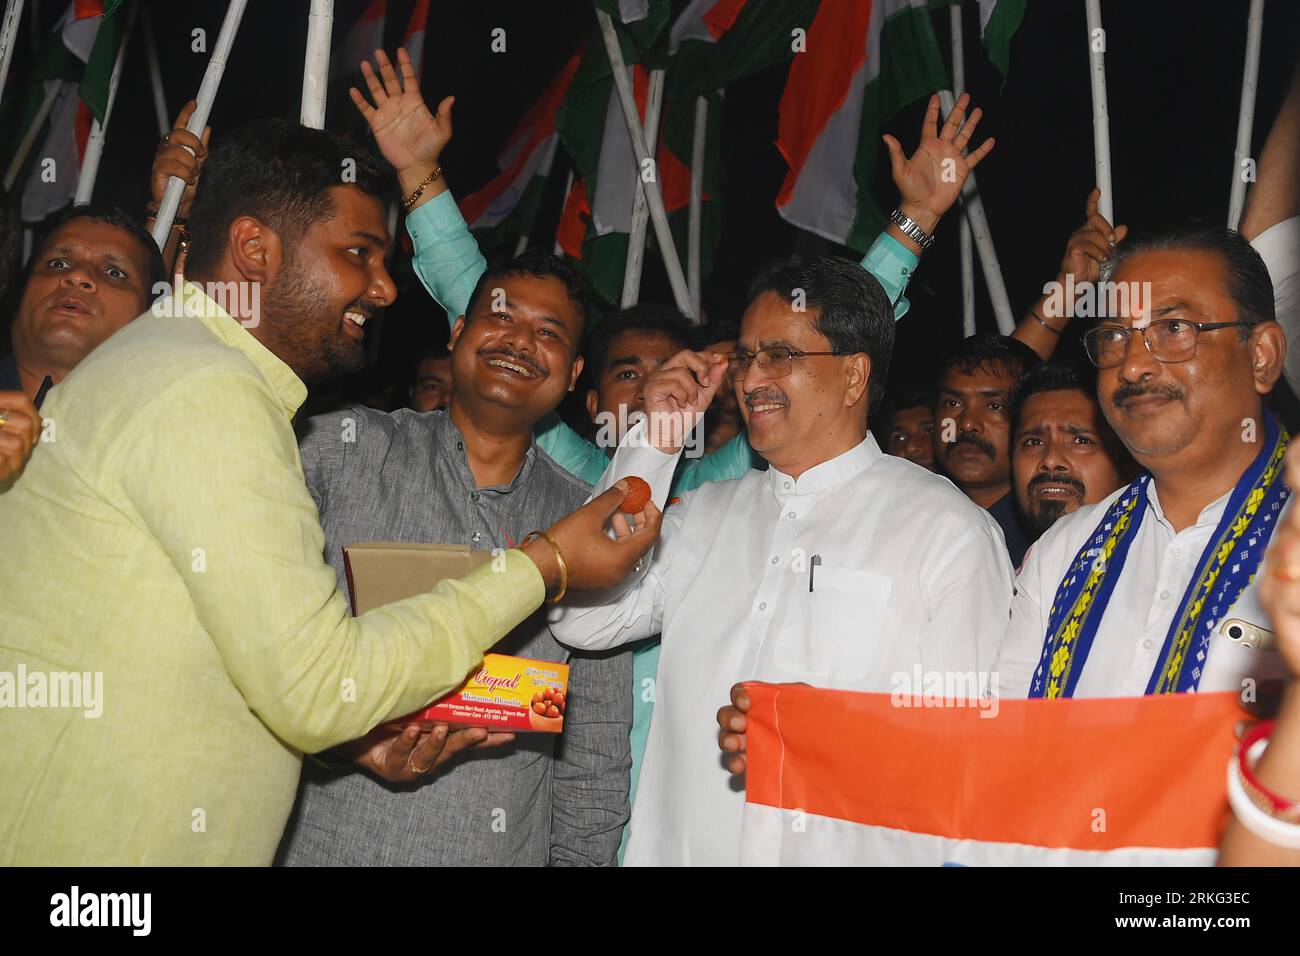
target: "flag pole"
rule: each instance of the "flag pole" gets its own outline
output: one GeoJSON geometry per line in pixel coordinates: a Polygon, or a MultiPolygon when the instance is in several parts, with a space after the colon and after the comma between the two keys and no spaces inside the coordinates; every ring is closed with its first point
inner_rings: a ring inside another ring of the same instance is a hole
{"type": "Polygon", "coordinates": [[[300,122],[309,128],[323,129],[325,124],[326,102],[330,56],[330,47],[333,18],[333,0],[311,0],[308,24],[301,102],[300,122]]]}
{"type": "MultiPolygon", "coordinates": [[[[562,227],[563,221],[564,211],[567,205],[568,199],[573,187],[575,175],[574,169],[571,167],[568,174],[565,188],[560,207],[561,212],[560,217],[560,223],[562,227]]],[[[564,251],[563,246],[559,239],[559,230],[557,227],[557,236],[553,248],[553,254],[557,256],[562,255],[564,251]]]]}
{"type": "MultiPolygon", "coordinates": [[[[197,107],[191,116],[187,129],[196,136],[201,136],[207,122],[238,27],[243,15],[247,0],[230,0],[223,23],[196,98],[197,107]]],[[[171,177],[166,188],[155,223],[153,236],[160,249],[165,249],[167,238],[171,230],[186,183],[178,177],[171,177]]]]}
{"type": "Polygon", "coordinates": [[[688,287],[696,317],[701,314],[702,293],[701,286],[701,247],[703,176],[707,130],[708,100],[703,95],[696,98],[693,135],[688,237],[688,287]]]}
{"type": "Polygon", "coordinates": [[[59,95],[63,81],[47,79],[45,96],[31,124],[27,130],[15,153],[4,179],[3,185],[6,191],[11,190],[19,172],[32,148],[59,95]]]}
{"type": "MultiPolygon", "coordinates": [[[[626,67],[612,20],[603,10],[597,9],[596,14],[611,67],[612,74],[637,162],[638,173],[652,162],[636,107],[626,67]]],[[[688,317],[695,318],[681,264],[677,255],[657,178],[649,183],[643,183],[649,208],[650,217],[663,258],[676,305],[688,317]]]]}
{"type": "Polygon", "coordinates": [[[2,96],[9,69],[22,15],[25,0],[8,0],[3,20],[0,24],[0,96],[2,96]]]}
{"type": "Polygon", "coordinates": [[[1251,0],[1247,24],[1247,41],[1234,158],[1234,166],[1229,201],[1228,228],[1238,230],[1245,203],[1246,183],[1243,167],[1249,158],[1255,108],[1255,103],[1260,57],[1264,0],[1251,0]]]}
{"type": "MultiPolygon", "coordinates": [[[[960,203],[959,229],[962,296],[963,336],[968,337],[975,334],[975,301],[973,249],[971,227],[964,203],[960,203]]],[[[954,4],[950,9],[950,20],[953,90],[953,96],[959,98],[965,90],[962,10],[960,4],[954,4]]]]}
{"type": "MultiPolygon", "coordinates": [[[[638,303],[643,265],[647,233],[648,209],[644,183],[638,168],[633,195],[633,204],[621,302],[621,307],[626,308],[638,303]]],[[[664,79],[664,70],[658,69],[651,71],[648,84],[645,122],[643,131],[648,148],[653,152],[657,152],[658,137],[664,79]]]]}
{"type": "Polygon", "coordinates": [[[1115,223],[1111,174],[1110,143],[1105,71],[1105,33],[1101,26],[1100,0],[1085,0],[1087,27],[1089,42],[1095,161],[1096,171],[1096,185],[1100,190],[1099,211],[1108,222],[1115,223]]]}
{"type": "Polygon", "coordinates": [[[135,0],[128,10],[121,40],[110,77],[103,121],[96,118],[92,123],[73,201],[74,205],[89,204],[91,200],[104,147],[106,130],[112,113],[124,65],[125,55],[133,30],[139,2],[135,0]]]}
{"type": "MultiPolygon", "coordinates": [[[[962,203],[970,224],[974,246],[979,255],[981,267],[992,303],[999,330],[1004,335],[1010,335],[1016,327],[984,209],[977,189],[975,175],[972,170],[968,175],[961,194],[962,203]]],[[[939,94],[944,113],[949,115],[955,106],[955,99],[951,91],[941,90],[939,94]]]]}
{"type": "Polygon", "coordinates": [[[170,129],[170,123],[160,69],[155,34],[151,16],[147,4],[142,11],[143,20],[142,29],[144,36],[154,109],[160,137],[166,136],[170,129]]]}

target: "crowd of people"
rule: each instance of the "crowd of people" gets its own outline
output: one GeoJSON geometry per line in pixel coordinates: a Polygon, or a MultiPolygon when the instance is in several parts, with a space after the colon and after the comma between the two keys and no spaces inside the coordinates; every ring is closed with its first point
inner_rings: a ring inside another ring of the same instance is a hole
{"type": "Polygon", "coordinates": [[[13,354],[0,361],[1,671],[104,675],[102,715],[36,705],[7,708],[0,760],[0,863],[370,865],[736,865],[741,855],[749,680],[885,693],[913,670],[981,675],[981,693],[1009,698],[1121,697],[1261,687],[1279,704],[1240,762],[1244,794],[1223,844],[1224,863],[1300,863],[1300,520],[1287,499],[1300,471],[1282,379],[1299,389],[1300,229],[1300,75],[1271,131],[1239,231],[1206,228],[1136,236],[1102,217],[1094,189],[1055,278],[1010,336],[976,333],[945,358],[935,380],[887,383],[897,321],[907,321],[907,283],[970,173],[993,149],[965,95],[945,119],[932,97],[914,153],[886,136],[898,209],[860,263],[833,256],[785,259],[753,277],[739,326],[693,325],[672,307],[644,303],[601,318],[571,263],[533,250],[490,266],[456,206],[440,161],[452,134],[451,99],[429,109],[404,50],[394,62],[378,50],[353,96],[375,148],[276,119],[195,137],[188,106],[156,152],[148,221],[93,206],[72,208],[35,244],[12,325],[13,354]],[[359,404],[301,417],[308,389],[361,371],[366,323],[395,300],[387,204],[402,202],[417,278],[452,320],[448,347],[412,356],[405,408],[389,412],[359,404]],[[489,649],[570,666],[570,701],[562,736],[388,723],[455,689],[489,649]],[[358,541],[447,542],[500,558],[433,591],[352,616],[343,548],[358,541]],[[161,252],[147,230],[170,176],[187,182],[176,226],[161,252]],[[1067,327],[1083,333],[1086,366],[1053,359],[1067,327]],[[649,482],[652,500],[633,516],[619,511],[631,476],[649,482]],[[588,422],[566,421],[556,411],[583,380],[588,422]]]}

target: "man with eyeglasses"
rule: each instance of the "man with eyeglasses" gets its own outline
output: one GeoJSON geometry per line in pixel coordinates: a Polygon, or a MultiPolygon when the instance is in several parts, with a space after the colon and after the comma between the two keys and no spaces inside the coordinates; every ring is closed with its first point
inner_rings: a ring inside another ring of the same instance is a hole
{"type": "Polygon", "coordinates": [[[1061,519],[1032,547],[1017,580],[1010,627],[996,665],[1002,694],[1008,697],[1135,696],[1193,691],[1234,690],[1254,699],[1287,674],[1275,650],[1271,624],[1257,600],[1255,574],[1289,498],[1281,467],[1288,436],[1263,403],[1282,371],[1287,346],[1275,317],[1272,284],[1260,255],[1236,232],[1209,230],[1168,234],[1120,249],[1101,272],[1108,316],[1084,334],[1086,351],[1098,370],[1097,398],[1108,421],[1144,472],[1105,499],[1061,519]]]}
{"type": "Polygon", "coordinates": [[[868,418],[882,397],[895,334],[890,305],[879,283],[850,261],[830,257],[779,263],[753,283],[735,351],[726,356],[684,352],[646,381],[646,421],[631,429],[596,489],[633,474],[647,480],[664,515],[661,541],[652,557],[615,589],[578,600],[552,623],[557,639],[578,648],[605,650],[662,631],[655,712],[641,773],[625,861],[629,865],[736,865],[742,860],[744,792],[718,758],[717,710],[742,681],[800,682],[828,688],[907,693],[916,674],[967,675],[982,684],[1005,632],[1013,578],[1001,534],[991,517],[946,480],[910,461],[883,453],[868,430],[868,418]],[[770,465],[737,480],[707,484],[670,503],[669,490],[685,434],[721,387],[732,387],[748,429],[750,444],[770,465]]]}

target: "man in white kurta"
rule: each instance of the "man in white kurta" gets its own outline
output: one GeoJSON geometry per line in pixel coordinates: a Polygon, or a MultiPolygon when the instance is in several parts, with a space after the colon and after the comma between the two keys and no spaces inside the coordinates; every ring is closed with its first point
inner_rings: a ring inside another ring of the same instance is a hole
{"type": "Polygon", "coordinates": [[[1248,702],[1266,697],[1289,673],[1273,643],[1272,626],[1258,601],[1256,571],[1273,531],[1290,504],[1280,474],[1265,468],[1285,450],[1284,432],[1267,414],[1262,399],[1282,373],[1287,344],[1276,320],[1269,271],[1240,235],[1211,231],[1158,237],[1124,250],[1102,271],[1105,280],[1137,290],[1128,307],[1088,332],[1088,353],[1099,367],[1098,399],[1114,430],[1149,475],[1139,477],[1135,513],[1143,511],[1121,561],[1117,547],[1105,575],[1115,578],[1108,595],[1099,587],[1074,647],[1068,678],[1059,673],[1070,649],[1053,638],[1052,608],[1073,606],[1070,594],[1081,550],[1091,541],[1083,576],[1097,565],[1097,541],[1115,526],[1113,507],[1131,485],[1062,519],[1031,547],[1017,579],[1010,626],[996,668],[1003,697],[1055,696],[1047,687],[1055,676],[1063,696],[1122,697],[1174,691],[1236,691],[1248,702]],[[1175,623],[1186,623],[1188,636],[1183,663],[1174,663],[1175,623]],[[1103,329],[1115,346],[1100,344],[1103,329]],[[1203,593],[1191,589],[1196,581],[1206,582],[1203,593]]]}
{"type": "MultiPolygon", "coordinates": [[[[559,640],[579,648],[604,649],[663,632],[656,701],[625,861],[630,865],[735,865],[741,861],[744,782],[729,775],[718,750],[716,712],[738,681],[802,682],[821,687],[886,693],[912,684],[919,672],[987,676],[1007,625],[1012,573],[999,527],[950,482],[906,460],[884,455],[866,429],[866,391],[853,363],[883,377],[893,334],[887,301],[873,278],[814,259],[755,295],[743,321],[737,354],[751,360],[734,383],[755,447],[771,464],[738,480],[708,484],[668,504],[669,484],[678,458],[646,443],[646,422],[629,431],[596,491],[629,474],[646,478],[664,515],[661,538],[650,560],[612,593],[566,608],[552,627],[559,640]],[[852,283],[877,316],[867,345],[836,330],[834,289],[852,283]],[[763,367],[763,350],[782,343],[802,353],[784,378],[763,367]],[[805,289],[808,311],[794,310],[778,289],[805,289]]],[[[653,416],[655,384],[647,383],[646,407],[653,416]]]]}

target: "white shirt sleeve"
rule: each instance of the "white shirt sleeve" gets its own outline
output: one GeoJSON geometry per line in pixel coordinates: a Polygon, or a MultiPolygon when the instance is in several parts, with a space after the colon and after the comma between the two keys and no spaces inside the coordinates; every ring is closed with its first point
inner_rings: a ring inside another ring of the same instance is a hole
{"type": "MultiPolygon", "coordinates": [[[[662,631],[665,596],[664,581],[670,566],[673,540],[679,536],[685,504],[664,514],[659,543],[641,562],[639,573],[635,571],[621,584],[610,590],[580,594],[551,612],[551,629],[557,640],[569,647],[588,650],[603,650],[652,636],[662,631]]],[[[597,497],[623,477],[639,476],[650,485],[654,502],[662,511],[668,499],[679,455],[666,455],[645,442],[646,424],[643,420],[628,431],[592,495],[597,497]]]]}
{"type": "Polygon", "coordinates": [[[1283,372],[1293,391],[1300,395],[1300,216],[1293,216],[1273,225],[1257,236],[1251,243],[1266,264],[1273,283],[1276,317],[1283,329],[1287,340],[1287,353],[1283,372]]]}
{"type": "Polygon", "coordinates": [[[979,517],[981,525],[978,531],[943,536],[943,558],[927,562],[922,569],[922,591],[933,612],[921,650],[923,671],[962,671],[979,675],[985,685],[1008,627],[1008,609],[1013,595],[1013,573],[1000,530],[990,516],[980,508],[979,517]]]}
{"type": "Polygon", "coordinates": [[[1044,594],[1043,566],[1049,550],[1041,539],[1028,552],[1015,582],[1015,593],[1011,603],[1010,621],[994,667],[997,682],[992,688],[996,695],[1005,699],[1026,699],[1041,656],[1047,621],[1043,608],[1044,597],[1049,608],[1059,584],[1059,577],[1050,584],[1051,592],[1044,594]]]}

